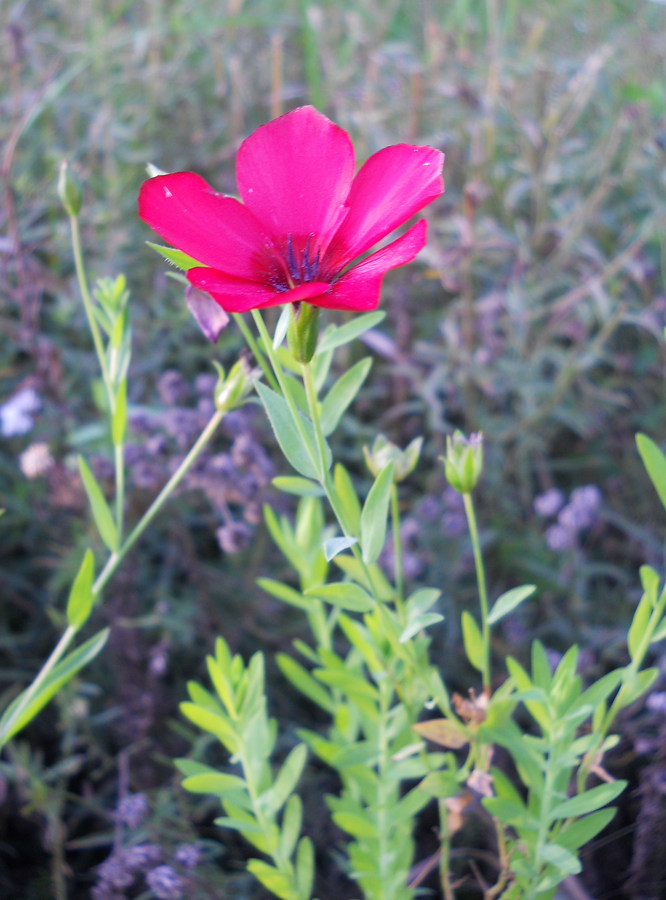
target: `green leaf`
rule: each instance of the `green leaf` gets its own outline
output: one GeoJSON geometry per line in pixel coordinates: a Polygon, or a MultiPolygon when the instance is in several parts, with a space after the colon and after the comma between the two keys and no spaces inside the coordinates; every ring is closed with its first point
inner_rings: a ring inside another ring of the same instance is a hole
{"type": "Polygon", "coordinates": [[[293,659],[285,654],[279,653],[276,658],[277,663],[284,676],[289,680],[294,687],[320,707],[331,714],[335,711],[335,705],[328,691],[308,673],[306,669],[293,659]]]}
{"type": "Polygon", "coordinates": [[[311,609],[312,605],[301,593],[290,587],[270,578],[261,577],[257,579],[258,586],[268,593],[288,604],[307,611],[311,609]]]}
{"type": "Polygon", "coordinates": [[[336,825],[354,838],[376,839],[378,836],[377,828],[372,822],[360,815],[346,812],[334,812],[332,817],[336,825]]]}
{"type": "Polygon", "coordinates": [[[74,581],[69,595],[66,612],[68,624],[77,631],[86,622],[90,614],[94,599],[93,591],[94,573],[94,556],[91,550],[87,549],[84,555],[83,560],[74,581]]]}
{"type": "Polygon", "coordinates": [[[615,815],[617,810],[613,807],[607,807],[566,824],[558,834],[557,842],[572,852],[576,851],[594,838],[608,825],[615,815]]]}
{"type": "Polygon", "coordinates": [[[644,593],[635,611],[629,631],[627,640],[630,657],[634,660],[646,635],[647,629],[652,611],[652,602],[649,594],[644,593]]]}
{"type": "Polygon", "coordinates": [[[413,636],[433,625],[438,623],[444,620],[444,616],[436,613],[424,613],[410,619],[408,623],[401,633],[398,641],[403,644],[410,640],[413,636]]]}
{"type": "Polygon", "coordinates": [[[238,792],[247,793],[246,785],[242,778],[229,774],[217,772],[208,772],[192,775],[187,777],[183,780],[182,785],[185,789],[192,793],[208,794],[216,796],[220,796],[238,792]]]}
{"type": "Polygon", "coordinates": [[[388,511],[393,483],[393,463],[391,462],[384,467],[375,480],[366,500],[361,514],[360,529],[363,561],[367,564],[372,564],[377,560],[383,548],[386,536],[388,511]]]}
{"type": "Polygon", "coordinates": [[[278,476],[272,479],[272,484],[278,489],[284,492],[298,496],[308,496],[321,497],[325,494],[323,488],[316,482],[297,476],[278,476]]]}
{"type": "Polygon", "coordinates": [[[466,610],[462,612],[462,627],[463,641],[466,654],[469,661],[477,670],[483,672],[485,667],[485,654],[481,632],[474,618],[470,612],[466,610]]]}
{"type": "Polygon", "coordinates": [[[88,497],[95,522],[100,536],[107,547],[112,552],[117,551],[119,543],[118,533],[109,507],[98,483],[84,458],[79,455],[79,464],[82,481],[88,497]]]}
{"type": "Polygon", "coordinates": [[[337,380],[323,400],[321,410],[321,425],[323,433],[326,437],[333,432],[337,426],[344,413],[356,397],[372,366],[372,360],[369,356],[354,365],[337,380]]]}
{"type": "Polygon", "coordinates": [[[272,787],[263,795],[259,799],[259,803],[261,803],[271,816],[278,812],[293,793],[301,776],[307,755],[307,748],[305,744],[298,744],[287,756],[272,787]]]}
{"type": "Polygon", "coordinates": [[[238,739],[227,719],[220,714],[191,702],[182,702],[179,709],[183,715],[203,730],[212,734],[220,740],[231,754],[237,753],[238,747],[238,739]]]}
{"type": "Polygon", "coordinates": [[[350,476],[343,464],[337,463],[334,469],[334,482],[343,513],[346,524],[351,534],[358,535],[360,528],[361,506],[357,494],[350,476]]]}
{"type": "Polygon", "coordinates": [[[9,706],[0,720],[0,748],[32,720],[57,693],[65,685],[86,665],[96,657],[105,644],[110,630],[106,628],[99,632],[71,653],[55,667],[42,683],[33,697],[25,703],[30,687],[20,694],[9,706]]]}
{"type": "Polygon", "coordinates": [[[371,328],[379,324],[387,314],[383,311],[376,311],[354,317],[351,321],[340,327],[328,326],[316,350],[317,355],[350,342],[371,328]]]}
{"type": "Polygon", "coordinates": [[[325,669],[317,669],[314,673],[318,680],[330,687],[337,688],[346,694],[369,698],[376,701],[378,690],[369,682],[352,671],[345,669],[341,670],[325,669]]]}
{"type": "Polygon", "coordinates": [[[429,610],[437,601],[441,595],[441,590],[430,588],[424,588],[416,591],[407,598],[406,602],[406,606],[409,616],[415,615],[419,615],[429,610]]]}
{"type": "Polygon", "coordinates": [[[629,705],[646,693],[657,678],[659,671],[656,667],[652,667],[634,674],[622,687],[617,699],[621,699],[623,708],[629,705]]]}
{"type": "Polygon", "coordinates": [[[553,820],[560,818],[567,818],[584,815],[600,809],[615,800],[627,785],[627,781],[616,781],[602,784],[564,801],[557,805],[550,811],[549,818],[553,820]]]}
{"type": "Polygon", "coordinates": [[[510,612],[520,605],[523,601],[533,594],[536,589],[536,585],[524,585],[512,589],[502,594],[497,600],[493,606],[488,616],[488,624],[492,625],[499,621],[510,612]]]}
{"type": "Polygon", "coordinates": [[[541,848],[541,856],[544,860],[557,868],[560,872],[569,875],[579,874],[582,870],[582,864],[573,853],[561,845],[554,843],[548,843],[541,848]]]}
{"type": "Polygon", "coordinates": [[[307,837],[303,837],[298,845],[296,860],[296,875],[299,892],[299,900],[310,900],[314,883],[315,863],[314,847],[312,841],[307,837]]]}
{"type": "Polygon", "coordinates": [[[375,601],[362,587],[354,583],[342,582],[336,582],[310,588],[304,592],[306,596],[313,596],[340,608],[356,612],[371,612],[375,606],[375,601]]]}
{"type": "Polygon", "coordinates": [[[354,537],[336,537],[328,539],[324,543],[324,553],[327,563],[333,559],[340,553],[358,543],[358,539],[354,537]]]}
{"type": "Polygon", "coordinates": [[[247,864],[248,871],[265,887],[281,900],[295,900],[295,896],[290,879],[276,868],[261,860],[257,859],[250,859],[247,864]]]}
{"type": "Polygon", "coordinates": [[[269,419],[270,423],[280,447],[287,460],[299,473],[307,478],[317,480],[319,476],[314,448],[315,444],[314,431],[311,421],[302,413],[298,411],[300,429],[294,421],[290,408],[284,399],[272,390],[261,383],[257,383],[256,388],[269,419]]]}
{"type": "Polygon", "coordinates": [[[282,856],[286,859],[290,858],[298,840],[302,823],[302,802],[300,798],[297,794],[292,794],[289,798],[286,804],[281,824],[279,844],[279,850],[282,856]]]}
{"type": "Polygon", "coordinates": [[[197,267],[201,267],[201,263],[183,252],[167,246],[160,245],[147,241],[146,244],[154,250],[168,262],[181,270],[186,271],[191,268],[197,267]]]}
{"type": "Polygon", "coordinates": [[[644,434],[640,433],[636,435],[636,442],[638,450],[649,477],[661,501],[662,505],[666,508],[666,457],[656,443],[650,438],[644,434]]]}

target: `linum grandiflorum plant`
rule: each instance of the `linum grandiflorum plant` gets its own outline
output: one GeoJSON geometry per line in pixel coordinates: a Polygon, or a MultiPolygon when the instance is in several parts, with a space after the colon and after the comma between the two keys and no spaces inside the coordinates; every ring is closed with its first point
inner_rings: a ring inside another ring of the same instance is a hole
{"type": "MultiPolygon", "coordinates": [[[[230,756],[224,772],[199,760],[178,760],[186,790],[218,796],[225,814],[217,823],[240,832],[261,855],[247,866],[267,889],[284,900],[310,900],[315,876],[313,844],[302,832],[302,803],[296,790],[309,750],[338,772],[342,790],[326,800],[335,824],[346,834],[347,874],[367,900],[404,900],[414,895],[427,870],[438,866],[443,896],[455,898],[457,884],[450,868],[450,842],[470,805],[496,835],[496,860],[481,871],[472,858],[468,868],[485,898],[550,898],[561,880],[582,870],[578,850],[608,824],[615,812],[608,806],[625,787],[603,770],[603,755],[616,741],[610,730],[617,713],[647,690],[657,671],[641,669],[650,644],[666,635],[666,593],[653,569],[641,570],[644,592],[628,636],[630,663],[585,688],[577,671],[577,646],[570,649],[553,672],[543,645],[533,642],[530,670],[508,657],[505,672],[491,666],[492,627],[532,594],[533,586],[518,586],[489,603],[472,496],[482,472],[482,439],[457,433],[449,440],[444,464],[449,482],[464,499],[479,588],[479,612],[464,611],[461,625],[466,656],[481,678],[465,698],[450,695],[428,653],[428,628],[439,625],[438,589],[407,590],[403,576],[398,487],[418,463],[420,440],[403,451],[380,437],[365,455],[374,480],[366,499],[359,499],[348,470],[333,461],[328,439],[363,385],[372,363],[366,357],[336,379],[330,377],[334,351],[380,321],[376,308],[384,272],[413,259],[426,240],[423,220],[386,247],[363,258],[367,251],[442,192],[442,155],[431,148],[400,145],[375,153],[354,177],[353,149],[346,133],[308,106],[261,127],[241,145],[236,163],[239,201],[219,194],[192,172],[155,176],[142,185],[139,215],[177,249],[155,248],[187,273],[190,306],[206,334],[217,337],[219,308],[234,315],[266,377],[255,386],[283,454],[295,473],[275,479],[276,486],[299,497],[294,524],[266,508],[267,528],[296,573],[294,585],[262,577],[261,588],[304,612],[313,642],[295,641],[296,656],[280,655],[276,660],[287,679],[331,718],[326,735],[301,728],[298,743],[278,768],[272,762],[278,726],[266,711],[263,653],[257,651],[248,664],[220,638],[207,662],[213,691],[191,682],[183,715],[219,740],[230,756]],[[415,816],[434,798],[439,808],[441,849],[432,859],[419,861],[413,842],[415,816]],[[362,313],[347,323],[318,332],[320,307],[362,313]],[[497,745],[511,754],[520,784],[492,764],[497,745]],[[378,565],[391,520],[392,582],[378,565]],[[273,335],[269,333],[261,309],[284,304],[273,335]],[[514,714],[521,706],[531,718],[527,731],[514,714]],[[238,314],[251,310],[256,335],[238,314]]],[[[650,443],[652,479],[666,485],[666,458],[650,443]]]]}
{"type": "MultiPolygon", "coordinates": [[[[292,585],[265,576],[260,586],[275,597],[302,610],[312,637],[276,660],[289,682],[330,717],[325,734],[301,728],[298,742],[278,767],[273,760],[278,724],[267,715],[263,653],[259,650],[247,663],[220,637],[207,661],[212,690],[191,682],[183,714],[222,744],[230,758],[222,771],[199,759],[178,760],[186,789],[218,797],[225,814],[217,823],[240,832],[259,853],[247,866],[267,889],[284,900],[311,900],[315,875],[314,845],[305,834],[298,783],[310,751],[337,771],[342,789],[326,801],[334,822],[346,834],[347,874],[367,900],[400,900],[414,896],[428,871],[438,868],[443,896],[454,899],[459,883],[451,868],[451,840],[467,815],[495,834],[496,858],[480,869],[470,857],[467,873],[486,898],[551,898],[562,879],[581,870],[579,852],[614,816],[608,805],[623,789],[602,767],[616,715],[648,689],[657,671],[642,668],[652,642],[666,636],[666,594],[654,569],[640,570],[644,591],[628,635],[629,663],[585,687],[576,671],[577,647],[571,647],[553,672],[543,646],[534,642],[529,670],[510,658],[500,668],[492,658],[492,628],[532,594],[532,586],[518,586],[491,602],[487,590],[473,501],[483,466],[481,436],[452,435],[443,464],[450,484],[462,495],[468,520],[479,591],[479,610],[465,610],[461,620],[465,653],[480,677],[465,697],[450,694],[429,654],[428,628],[442,627],[437,588],[407,588],[400,539],[400,485],[419,462],[420,440],[402,450],[379,436],[365,456],[374,479],[366,498],[359,498],[348,470],[333,461],[328,439],[367,379],[372,361],[363,359],[336,378],[331,374],[335,351],[381,321],[377,308],[383,274],[413,259],[427,239],[423,220],[380,250],[364,255],[442,192],[442,154],[432,148],[399,145],[377,152],[354,174],[354,153],[348,135],[308,106],[263,126],[246,140],[238,153],[237,178],[241,201],[220,195],[192,172],[155,176],[142,185],[139,215],[176,248],[156,248],[186,274],[188,305],[206,335],[214,340],[233,315],[265,376],[254,385],[292,473],[275,480],[276,486],[299,498],[294,523],[266,509],[267,528],[295,571],[292,585]],[[440,851],[424,861],[413,840],[415,817],[431,801],[439,808],[440,851]],[[321,307],[360,313],[346,323],[319,329],[321,307]],[[499,745],[513,758],[515,781],[493,763],[499,745]],[[394,551],[391,579],[377,563],[387,541],[394,551]],[[284,305],[272,335],[260,310],[284,305]],[[249,310],[256,331],[241,317],[249,310]]],[[[12,703],[0,720],[0,746],[16,734],[105,644],[106,630],[69,651],[113,574],[210,439],[227,410],[242,403],[253,381],[239,363],[217,384],[215,415],[139,523],[125,529],[124,451],[130,347],[128,299],[124,278],[103,280],[90,292],[77,233],[81,196],[65,168],[59,191],[70,216],[77,275],[102,377],[115,473],[115,496],[110,504],[83,458],[81,476],[107,557],[96,578],[93,548],[87,549],[69,596],[63,636],[33,683],[12,703]]],[[[651,440],[639,435],[639,449],[659,495],[666,504],[666,458],[651,440]]]]}

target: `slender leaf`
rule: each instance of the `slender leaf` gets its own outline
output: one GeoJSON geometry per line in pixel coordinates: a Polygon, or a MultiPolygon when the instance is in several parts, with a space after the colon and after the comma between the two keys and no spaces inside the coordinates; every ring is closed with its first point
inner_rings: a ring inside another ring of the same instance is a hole
{"type": "Polygon", "coordinates": [[[646,435],[640,433],[636,435],[636,442],[638,450],[649,477],[664,507],[666,508],[666,456],[654,441],[646,435]]]}
{"type": "Polygon", "coordinates": [[[95,522],[100,536],[107,547],[112,553],[118,549],[118,535],[115,523],[108,504],[96,479],[84,458],[79,455],[79,464],[81,477],[88,497],[95,522]]]}
{"type": "Polygon", "coordinates": [[[363,560],[367,564],[372,564],[377,560],[383,548],[386,536],[388,511],[393,481],[393,465],[391,461],[378,475],[368,495],[361,514],[360,527],[363,560]]]}
{"type": "Polygon", "coordinates": [[[584,815],[595,811],[605,806],[617,798],[627,785],[627,781],[615,781],[596,786],[562,802],[554,807],[550,812],[551,820],[584,815]]]}
{"type": "Polygon", "coordinates": [[[191,268],[200,267],[201,263],[183,252],[167,246],[160,245],[147,241],[146,244],[154,250],[168,262],[181,270],[186,271],[191,268]]]}
{"type": "Polygon", "coordinates": [[[56,694],[68,682],[86,665],[96,657],[105,644],[110,630],[106,628],[99,632],[71,653],[55,667],[43,682],[37,692],[27,704],[23,705],[29,688],[17,697],[7,709],[0,720],[0,746],[2,746],[32,720],[56,694]]]}
{"type": "Polygon", "coordinates": [[[485,656],[482,636],[479,628],[474,618],[470,612],[466,610],[462,614],[462,625],[463,641],[466,654],[469,661],[477,670],[483,672],[485,664],[485,656]]]}
{"type": "Polygon", "coordinates": [[[184,788],[192,793],[198,793],[214,795],[224,795],[241,792],[246,794],[247,790],[244,780],[240,777],[224,773],[216,772],[206,772],[188,776],[183,780],[182,785],[184,788]]]}
{"type": "Polygon", "coordinates": [[[272,479],[273,485],[281,491],[298,496],[311,496],[320,497],[324,495],[323,489],[317,482],[297,476],[278,476],[272,479]]]}
{"type": "Polygon", "coordinates": [[[371,612],[375,606],[375,601],[362,587],[356,584],[345,582],[336,582],[311,588],[305,591],[306,596],[313,596],[340,608],[356,612],[371,612]]]}
{"type": "Polygon", "coordinates": [[[359,541],[354,537],[336,537],[328,539],[324,543],[324,554],[327,561],[330,561],[341,552],[354,546],[359,541]]]}
{"type": "Polygon", "coordinates": [[[285,654],[278,654],[276,660],[281,671],[291,684],[305,696],[326,711],[332,714],[335,710],[335,705],[328,691],[308,673],[306,669],[293,659],[285,654]]]}
{"type": "Polygon", "coordinates": [[[383,311],[376,311],[355,317],[351,321],[340,327],[331,326],[327,328],[317,348],[317,354],[336,348],[352,341],[371,328],[379,324],[387,314],[383,311]]]}
{"type": "Polygon", "coordinates": [[[66,613],[68,624],[73,628],[78,630],[87,620],[90,614],[94,599],[93,591],[94,571],[94,556],[91,550],[87,548],[80,567],[71,589],[68,600],[66,613]]]}
{"type": "Polygon", "coordinates": [[[444,620],[444,616],[437,613],[424,613],[410,619],[408,623],[401,633],[398,641],[403,644],[410,640],[413,636],[433,625],[438,623],[444,620]]]}
{"type": "Polygon", "coordinates": [[[526,599],[533,594],[536,589],[536,585],[524,585],[512,589],[502,594],[497,600],[493,606],[488,616],[488,624],[492,625],[501,619],[518,606],[526,599]]]}
{"type": "Polygon", "coordinates": [[[314,448],[314,430],[311,422],[302,413],[298,412],[300,419],[300,429],[296,424],[292,416],[290,408],[284,399],[265,385],[258,383],[256,388],[266,412],[279,445],[287,460],[301,475],[314,480],[318,479],[318,468],[315,461],[314,448]]]}
{"type": "Polygon", "coordinates": [[[359,361],[341,376],[332,387],[322,402],[321,415],[321,425],[323,433],[326,437],[334,431],[346,410],[355,399],[372,366],[372,359],[368,357],[359,361]]]}

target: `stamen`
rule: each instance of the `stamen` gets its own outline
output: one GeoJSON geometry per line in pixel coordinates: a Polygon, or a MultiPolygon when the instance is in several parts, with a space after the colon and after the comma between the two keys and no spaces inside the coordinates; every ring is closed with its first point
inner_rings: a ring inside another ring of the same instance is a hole
{"type": "Polygon", "coordinates": [[[305,271],[305,281],[311,281],[313,276],[313,272],[309,260],[309,251],[312,235],[313,234],[309,234],[306,243],[303,254],[303,263],[305,271]]]}
{"type": "Polygon", "coordinates": [[[297,266],[294,251],[292,237],[291,233],[288,234],[287,250],[289,270],[292,279],[297,280],[300,273],[297,266]]]}

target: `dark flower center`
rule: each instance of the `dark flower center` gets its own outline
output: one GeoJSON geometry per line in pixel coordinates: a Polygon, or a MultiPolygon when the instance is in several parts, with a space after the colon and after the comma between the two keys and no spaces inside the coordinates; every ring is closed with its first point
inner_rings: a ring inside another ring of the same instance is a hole
{"type": "Polygon", "coordinates": [[[320,260],[320,248],[316,247],[316,254],[313,245],[314,234],[309,234],[301,251],[295,243],[292,234],[289,233],[287,239],[286,258],[289,276],[294,285],[310,282],[318,279],[320,260]]]}

